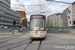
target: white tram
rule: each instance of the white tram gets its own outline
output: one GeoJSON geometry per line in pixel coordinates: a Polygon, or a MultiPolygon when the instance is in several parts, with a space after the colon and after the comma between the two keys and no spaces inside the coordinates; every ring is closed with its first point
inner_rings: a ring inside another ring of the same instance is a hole
{"type": "Polygon", "coordinates": [[[34,39],[39,38],[46,38],[47,33],[46,32],[46,16],[42,14],[32,14],[30,17],[30,25],[29,29],[30,37],[31,39],[36,38],[34,39]]]}

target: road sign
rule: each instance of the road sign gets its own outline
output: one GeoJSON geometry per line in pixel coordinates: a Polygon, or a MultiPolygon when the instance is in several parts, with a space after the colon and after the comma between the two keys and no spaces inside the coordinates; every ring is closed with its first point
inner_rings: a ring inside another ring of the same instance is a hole
{"type": "Polygon", "coordinates": [[[61,30],[63,29],[59,29],[59,32],[63,31],[61,30]]]}
{"type": "Polygon", "coordinates": [[[20,28],[20,31],[23,31],[23,28],[20,28]]]}

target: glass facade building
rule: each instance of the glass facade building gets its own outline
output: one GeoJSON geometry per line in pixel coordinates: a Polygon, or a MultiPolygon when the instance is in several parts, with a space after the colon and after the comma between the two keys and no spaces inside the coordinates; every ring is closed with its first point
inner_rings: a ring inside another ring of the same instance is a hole
{"type": "Polygon", "coordinates": [[[0,0],[0,25],[4,25],[11,26],[13,25],[13,20],[17,21],[16,22],[16,26],[19,26],[20,24],[20,17],[21,17],[19,13],[14,11],[10,9],[10,0],[0,0]]]}

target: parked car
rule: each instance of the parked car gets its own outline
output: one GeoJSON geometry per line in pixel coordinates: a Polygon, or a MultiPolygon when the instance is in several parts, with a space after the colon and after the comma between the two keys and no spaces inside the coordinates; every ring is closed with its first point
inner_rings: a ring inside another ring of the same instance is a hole
{"type": "Polygon", "coordinates": [[[1,24],[1,28],[4,28],[3,24],[2,26],[1,24]]]}
{"type": "Polygon", "coordinates": [[[4,28],[8,28],[8,26],[4,26],[4,28]]]}

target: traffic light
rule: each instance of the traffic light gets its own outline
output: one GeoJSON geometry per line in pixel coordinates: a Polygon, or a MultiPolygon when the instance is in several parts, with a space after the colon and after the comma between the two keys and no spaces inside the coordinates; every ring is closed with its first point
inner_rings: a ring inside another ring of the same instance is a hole
{"type": "Polygon", "coordinates": [[[13,25],[16,25],[16,21],[14,19],[13,21],[13,25]]]}

